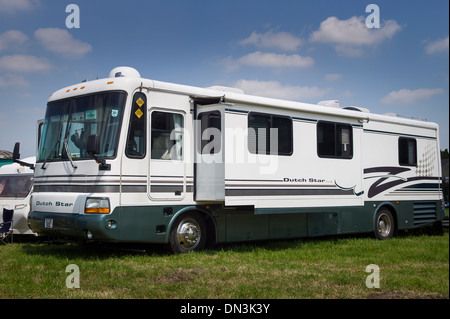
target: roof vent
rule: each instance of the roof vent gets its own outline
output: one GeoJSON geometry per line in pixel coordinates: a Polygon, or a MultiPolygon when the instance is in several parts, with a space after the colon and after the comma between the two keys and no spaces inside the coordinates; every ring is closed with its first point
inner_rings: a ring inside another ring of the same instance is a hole
{"type": "Polygon", "coordinates": [[[141,77],[139,73],[136,69],[129,67],[115,67],[109,74],[109,78],[124,77],[128,77],[139,78],[141,77]]]}
{"type": "Polygon", "coordinates": [[[367,108],[355,106],[346,106],[348,107],[344,107],[342,108],[346,110],[357,111],[366,113],[370,113],[370,110],[367,108]]]}
{"type": "Polygon", "coordinates": [[[339,101],[337,100],[326,100],[318,102],[318,105],[329,107],[332,107],[339,108],[339,101]]]}

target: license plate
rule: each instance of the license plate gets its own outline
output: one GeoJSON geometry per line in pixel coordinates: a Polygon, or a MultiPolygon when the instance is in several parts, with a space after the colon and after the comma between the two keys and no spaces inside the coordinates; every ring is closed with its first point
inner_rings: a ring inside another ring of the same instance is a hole
{"type": "Polygon", "coordinates": [[[44,228],[53,228],[53,218],[45,218],[44,221],[44,228]]]}

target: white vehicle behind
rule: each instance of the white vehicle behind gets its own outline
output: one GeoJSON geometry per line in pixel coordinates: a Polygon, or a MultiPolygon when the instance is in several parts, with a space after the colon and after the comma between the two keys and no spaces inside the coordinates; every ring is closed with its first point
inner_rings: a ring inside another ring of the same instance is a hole
{"type": "MultiPolygon", "coordinates": [[[[13,163],[0,167],[0,222],[3,222],[2,212],[4,208],[14,210],[13,221],[13,233],[21,235],[37,235],[28,227],[27,220],[28,214],[30,210],[30,201],[31,191],[33,187],[34,173],[30,168],[22,166],[17,163],[13,163]]],[[[23,160],[28,163],[35,163],[35,157],[29,157],[23,160]]]]}

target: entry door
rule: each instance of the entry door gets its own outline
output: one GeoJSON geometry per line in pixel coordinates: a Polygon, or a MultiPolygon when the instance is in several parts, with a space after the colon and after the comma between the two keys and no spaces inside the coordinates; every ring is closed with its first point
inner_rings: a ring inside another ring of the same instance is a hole
{"type": "Polygon", "coordinates": [[[149,182],[149,195],[152,200],[181,200],[185,197],[186,189],[186,167],[185,163],[186,155],[184,154],[185,146],[184,134],[185,120],[185,113],[164,109],[153,109],[150,113],[151,132],[150,145],[151,152],[149,182]]]}
{"type": "Polygon", "coordinates": [[[198,111],[196,125],[196,159],[195,163],[196,167],[195,172],[196,176],[195,181],[196,192],[195,193],[196,200],[203,201],[223,201],[225,198],[225,188],[224,155],[224,114],[222,105],[200,107],[198,111]]]}

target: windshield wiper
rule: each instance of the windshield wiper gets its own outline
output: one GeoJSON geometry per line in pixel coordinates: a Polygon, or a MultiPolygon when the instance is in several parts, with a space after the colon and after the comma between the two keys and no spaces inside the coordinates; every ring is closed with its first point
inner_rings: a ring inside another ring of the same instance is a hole
{"type": "Polygon", "coordinates": [[[68,143],[67,139],[69,135],[72,123],[70,121],[70,115],[66,126],[66,131],[64,135],[63,144],[63,145],[66,155],[70,162],[73,168],[76,169],[77,167],[73,162],[72,157],[68,143]]]}
{"type": "MultiPolygon", "coordinates": [[[[64,148],[68,158],[73,168],[77,168],[76,164],[75,166],[72,159],[71,156],[70,150],[68,146],[67,138],[64,138],[63,143],[64,148]]],[[[57,145],[59,144],[61,140],[59,139],[58,139],[47,157],[44,161],[41,167],[41,169],[46,169],[45,165],[50,158],[57,145]]]]}
{"type": "Polygon", "coordinates": [[[67,139],[67,137],[65,137],[63,141],[63,145],[65,149],[65,151],[70,162],[73,168],[76,169],[77,167],[73,162],[72,158],[68,144],[67,139]]]}
{"type": "Polygon", "coordinates": [[[59,139],[58,139],[52,149],[47,157],[44,161],[41,167],[41,169],[46,169],[45,165],[50,158],[57,145],[59,144],[61,140],[59,139]]]}

